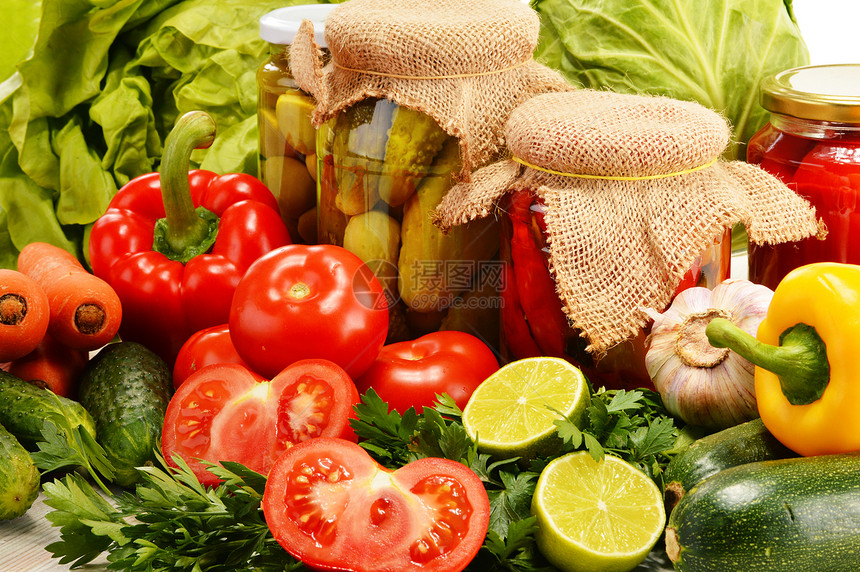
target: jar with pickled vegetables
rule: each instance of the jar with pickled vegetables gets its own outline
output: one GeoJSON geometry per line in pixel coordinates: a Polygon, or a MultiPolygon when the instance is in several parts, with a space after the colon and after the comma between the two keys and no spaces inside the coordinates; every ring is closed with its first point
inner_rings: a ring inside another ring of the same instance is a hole
{"type": "Polygon", "coordinates": [[[437,330],[459,330],[478,336],[494,349],[499,347],[499,315],[497,291],[500,279],[498,222],[492,218],[465,224],[446,234],[434,225],[433,212],[455,182],[468,177],[471,171],[505,154],[501,132],[505,119],[520,99],[536,92],[570,88],[560,74],[533,60],[541,23],[536,12],[519,0],[434,0],[432,10],[416,11],[414,0],[352,0],[337,5],[326,20],[326,41],[332,55],[328,65],[321,61],[310,29],[300,30],[291,47],[291,69],[301,87],[316,97],[318,184],[318,241],[341,245],[359,255],[375,272],[387,290],[390,313],[389,342],[413,338],[437,330]]]}
{"type": "Polygon", "coordinates": [[[259,178],[277,197],[282,216],[289,230],[294,243],[316,243],[316,130],[311,121],[311,114],[316,105],[314,98],[299,88],[290,70],[290,47],[302,21],[308,19],[315,22],[319,41],[324,48],[324,22],[333,5],[326,4],[283,7],[267,13],[260,18],[260,37],[269,44],[269,56],[261,65],[257,72],[258,96],[259,178]]]}
{"type": "Polygon", "coordinates": [[[645,362],[652,317],[666,310],[678,292],[696,286],[712,288],[730,276],[731,228],[742,221],[752,241],[780,242],[787,236],[809,236],[818,231],[813,209],[777,179],[748,163],[720,159],[730,140],[730,127],[720,115],[696,103],[656,97],[582,89],[536,96],[521,103],[511,114],[503,131],[511,156],[474,172],[470,181],[456,184],[441,201],[434,218],[445,229],[496,214],[501,220],[502,285],[500,289],[503,356],[509,361],[536,356],[561,357],[580,367],[593,384],[611,389],[653,387],[645,362]]]}
{"type": "Polygon", "coordinates": [[[764,80],[761,87],[762,104],[771,114],[770,120],[749,142],[747,160],[778,177],[799,195],[811,203],[827,229],[826,238],[812,238],[774,245],[750,244],[748,251],[749,279],[773,289],[790,270],[806,264],[823,261],[860,264],[860,64],[835,65],[808,66],[785,71],[764,80]]]}

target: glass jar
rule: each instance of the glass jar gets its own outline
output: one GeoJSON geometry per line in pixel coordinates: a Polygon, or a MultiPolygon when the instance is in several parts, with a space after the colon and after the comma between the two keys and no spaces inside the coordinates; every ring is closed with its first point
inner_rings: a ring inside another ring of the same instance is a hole
{"type": "Polygon", "coordinates": [[[860,264],[860,64],[809,66],[784,71],[762,82],[761,93],[762,104],[771,114],[770,120],[749,142],[746,161],[758,165],[779,178],[815,207],[817,216],[825,222],[828,233],[825,239],[812,238],[774,245],[748,245],[749,279],[773,289],[790,270],[806,264],[825,261],[860,264]]]}
{"type": "Polygon", "coordinates": [[[314,23],[315,40],[322,48],[326,58],[324,22],[327,15],[336,5],[330,4],[288,6],[272,11],[260,18],[260,37],[269,43],[269,57],[262,63],[257,72],[258,96],[259,178],[277,197],[283,219],[294,243],[316,243],[316,131],[311,122],[311,115],[316,105],[315,100],[299,88],[290,71],[289,48],[303,20],[308,19],[314,23]]]}
{"type": "Polygon", "coordinates": [[[426,114],[385,99],[368,99],[351,105],[323,124],[317,132],[318,190],[318,242],[341,245],[359,256],[377,274],[388,296],[391,324],[387,343],[415,338],[436,330],[461,330],[478,336],[494,348],[498,348],[499,330],[497,294],[500,278],[498,225],[494,220],[481,220],[463,225],[444,235],[433,223],[432,213],[453,183],[453,175],[461,169],[459,143],[426,114]]]}
{"type": "MultiPolygon", "coordinates": [[[[549,269],[549,253],[544,215],[547,209],[539,198],[527,191],[513,191],[502,199],[502,245],[500,259],[505,264],[501,290],[502,356],[507,361],[542,355],[564,358],[580,368],[595,387],[604,386],[610,389],[629,389],[653,386],[645,365],[647,330],[641,330],[636,337],[613,347],[599,360],[585,350],[587,343],[578,330],[569,327],[549,269]]],[[[712,288],[729,277],[731,256],[731,230],[727,229],[722,237],[697,257],[692,268],[685,275],[675,294],[694,286],[712,288]]]]}

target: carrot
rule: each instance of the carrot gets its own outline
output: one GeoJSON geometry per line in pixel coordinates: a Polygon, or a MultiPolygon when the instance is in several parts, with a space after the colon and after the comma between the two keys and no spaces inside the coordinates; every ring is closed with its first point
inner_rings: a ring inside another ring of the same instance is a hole
{"type": "Polygon", "coordinates": [[[89,351],[74,349],[64,345],[55,340],[50,334],[46,334],[38,346],[30,353],[11,362],[7,371],[11,374],[34,385],[49,389],[58,395],[76,400],[78,384],[88,361],[89,351]]]}
{"type": "Polygon", "coordinates": [[[84,350],[96,350],[114,338],[121,322],[122,310],[120,299],[112,287],[106,282],[87,271],[73,255],[63,249],[44,242],[35,242],[27,245],[19,253],[18,270],[34,279],[47,294],[50,311],[50,320],[48,331],[58,342],[75,349],[84,350]]]}
{"type": "Polygon", "coordinates": [[[50,314],[49,301],[45,292],[32,278],[17,271],[9,269],[0,269],[0,362],[12,361],[33,351],[44,336],[49,325],[50,314]]]}

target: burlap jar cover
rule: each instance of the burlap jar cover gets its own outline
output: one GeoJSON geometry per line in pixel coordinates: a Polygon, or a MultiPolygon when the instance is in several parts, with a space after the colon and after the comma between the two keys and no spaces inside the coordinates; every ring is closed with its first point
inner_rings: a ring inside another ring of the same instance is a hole
{"type": "Polygon", "coordinates": [[[781,243],[827,233],[811,206],[774,177],[757,167],[740,161],[725,162],[718,158],[729,142],[730,128],[720,115],[698,104],[665,98],[582,90],[534,96],[512,112],[504,130],[511,157],[480,169],[466,182],[453,186],[435,211],[437,225],[444,229],[493,214],[499,199],[509,191],[530,190],[546,203],[545,219],[551,271],[568,321],[589,341],[586,350],[599,357],[613,346],[633,337],[650,322],[644,309],[663,310],[696,256],[738,222],[744,224],[752,243],[781,243]]]}
{"type": "Polygon", "coordinates": [[[336,7],[327,18],[325,34],[332,61],[323,68],[320,50],[313,39],[311,21],[304,22],[291,48],[291,69],[299,85],[319,102],[313,117],[317,126],[352,104],[367,98],[386,98],[429,115],[450,135],[459,138],[462,161],[461,177],[467,178],[471,170],[499,156],[504,147],[503,125],[511,110],[521,101],[539,93],[571,89],[561,75],[533,60],[540,24],[536,12],[518,0],[350,0],[336,7]]]}

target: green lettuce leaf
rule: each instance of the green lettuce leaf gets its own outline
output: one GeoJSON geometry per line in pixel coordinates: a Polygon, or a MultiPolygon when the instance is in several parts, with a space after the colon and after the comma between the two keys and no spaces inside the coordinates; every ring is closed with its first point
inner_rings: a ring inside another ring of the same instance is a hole
{"type": "Polygon", "coordinates": [[[191,164],[221,173],[243,172],[257,176],[256,73],[269,48],[259,37],[259,18],[268,11],[288,5],[309,3],[314,0],[57,0],[5,0],[0,6],[0,14],[8,24],[0,33],[0,128],[0,267],[14,267],[18,250],[31,241],[46,241],[66,249],[86,261],[85,236],[117,190],[133,178],[158,169],[164,140],[180,114],[201,108],[212,115],[218,129],[215,142],[208,150],[196,150],[191,164]]]}
{"type": "MultiPolygon", "coordinates": [[[[34,46],[39,26],[39,19],[41,11],[41,0],[4,0],[4,16],[9,16],[4,20],[4,25],[0,31],[0,45],[4,46],[0,53],[0,102],[5,99],[3,85],[17,73],[17,67],[18,63],[30,57],[34,46]]],[[[4,89],[10,92],[15,81],[11,81],[4,89]]]]}
{"type": "Polygon", "coordinates": [[[795,22],[790,0],[714,0],[707,2],[668,0],[532,0],[531,4],[541,16],[541,33],[536,55],[537,60],[560,71],[573,85],[621,92],[663,95],[678,99],[696,101],[725,115],[733,127],[735,140],[725,154],[728,159],[745,157],[745,143],[768,120],[767,112],[759,105],[759,85],[763,78],[780,71],[810,63],[808,51],[795,22]]]}
{"type": "Polygon", "coordinates": [[[0,105],[0,268],[16,268],[17,252],[27,243],[38,240],[44,240],[60,246],[79,255],[79,241],[75,241],[74,230],[69,235],[61,226],[54,211],[53,192],[39,185],[19,168],[19,155],[10,138],[9,127],[12,117],[12,110],[10,105],[0,105]]]}

